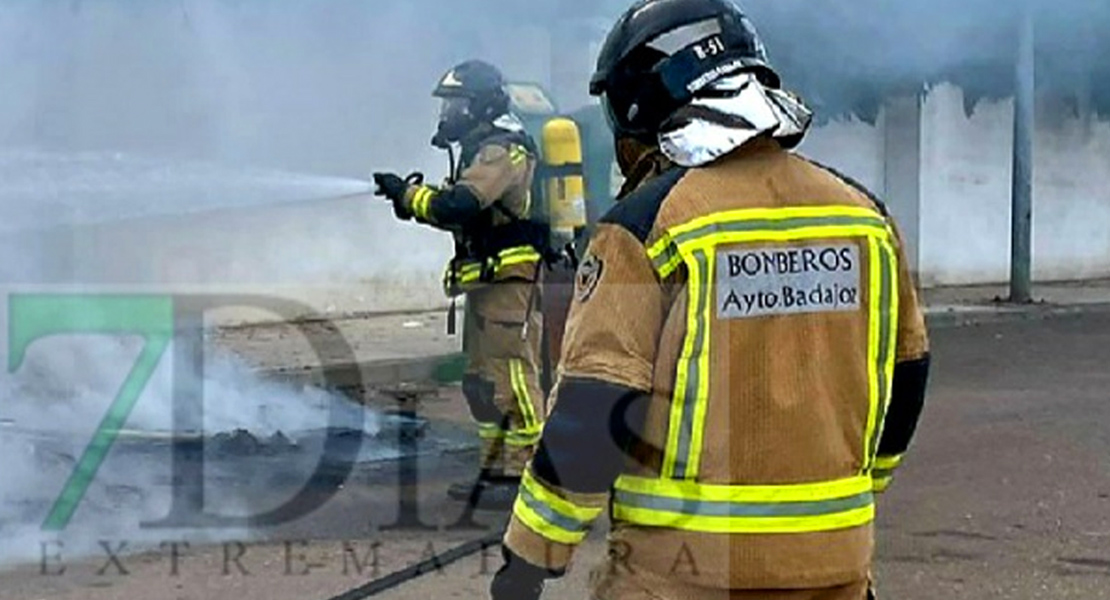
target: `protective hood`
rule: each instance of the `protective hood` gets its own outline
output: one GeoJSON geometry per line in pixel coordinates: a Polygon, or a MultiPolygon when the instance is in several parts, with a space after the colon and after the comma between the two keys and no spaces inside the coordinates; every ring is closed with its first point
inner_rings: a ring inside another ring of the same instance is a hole
{"type": "Polygon", "coordinates": [[[525,127],[522,121],[514,114],[510,112],[497,117],[492,123],[495,128],[511,132],[517,133],[525,131],[525,127]]]}
{"type": "Polygon", "coordinates": [[[518,133],[525,132],[525,127],[522,121],[515,115],[511,113],[505,113],[495,119],[490,123],[483,124],[470,130],[459,142],[463,146],[464,155],[470,152],[476,152],[478,146],[481,142],[497,132],[518,133]]]}
{"type": "Polygon", "coordinates": [[[690,103],[675,111],[662,126],[659,135],[660,150],[673,162],[683,167],[696,167],[705,165],[739,148],[752,139],[767,134],[779,140],[784,147],[791,148],[799,144],[812,122],[812,111],[795,95],[786,91],[765,86],[750,72],[722,78],[699,91],[697,96],[690,103]]]}

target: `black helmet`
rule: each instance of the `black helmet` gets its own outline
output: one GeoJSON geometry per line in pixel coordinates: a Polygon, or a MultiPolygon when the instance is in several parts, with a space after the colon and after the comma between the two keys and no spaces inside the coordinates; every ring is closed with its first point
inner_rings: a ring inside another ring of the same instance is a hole
{"type": "Polygon", "coordinates": [[[660,125],[674,110],[687,103],[697,91],[722,76],[744,71],[754,72],[766,86],[778,87],[781,81],[769,64],[763,44],[754,27],[737,5],[729,0],[640,0],[626,11],[611,30],[602,47],[590,85],[590,95],[602,96],[610,123],[617,137],[632,137],[652,142],[660,125]]]}
{"type": "Polygon", "coordinates": [[[508,112],[510,103],[503,75],[496,67],[480,60],[470,60],[454,67],[441,78],[433,94],[443,100],[439,118],[439,125],[433,144],[444,146],[460,140],[481,124],[491,123],[498,117],[508,112]]]}

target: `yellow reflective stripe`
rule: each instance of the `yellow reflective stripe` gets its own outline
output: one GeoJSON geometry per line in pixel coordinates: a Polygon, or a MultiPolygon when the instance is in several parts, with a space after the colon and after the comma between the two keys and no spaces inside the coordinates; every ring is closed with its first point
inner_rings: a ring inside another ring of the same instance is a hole
{"type": "Polygon", "coordinates": [[[426,221],[430,220],[429,217],[432,200],[435,192],[430,188],[426,186],[421,186],[415,191],[412,202],[412,209],[415,216],[420,219],[426,221]]]}
{"type": "Polygon", "coordinates": [[[682,265],[682,261],[681,256],[676,254],[675,256],[663,263],[658,268],[658,272],[661,280],[667,279],[678,267],[682,265]]]}
{"type": "Polygon", "coordinates": [[[890,485],[894,472],[902,462],[903,456],[900,455],[896,456],[880,456],[875,459],[871,474],[873,481],[873,489],[877,492],[885,491],[890,485]]]}
{"type": "Polygon", "coordinates": [[[778,485],[743,485],[709,484],[687,481],[638,477],[623,475],[617,481],[614,489],[634,493],[653,495],[684,500],[703,500],[717,502],[754,503],[797,502],[810,502],[856,495],[867,491],[871,483],[867,476],[859,476],[826,482],[778,485]]]}
{"type": "Polygon", "coordinates": [[[898,318],[898,273],[896,252],[887,240],[869,238],[869,248],[871,259],[871,304],[873,308],[869,315],[869,379],[870,408],[864,445],[865,459],[864,472],[869,471],[874,463],[891,394],[898,318]]]}
{"type": "MultiPolygon", "coordinates": [[[[679,264],[685,263],[689,273],[686,335],[676,371],[675,387],[662,469],[664,478],[695,479],[699,471],[709,388],[710,326],[713,316],[709,300],[716,248],[726,244],[769,241],[795,241],[831,238],[864,238],[872,248],[888,249],[892,233],[884,217],[872,209],[860,207],[822,206],[772,209],[750,209],[709,215],[671,229],[647,251],[661,278],[669,276],[679,264]]],[[[885,253],[871,250],[868,359],[869,369],[869,411],[864,447],[865,464],[872,458],[872,442],[885,410],[893,364],[891,360],[891,304],[895,295],[890,286],[895,279],[885,253]]]]}
{"type": "Polygon", "coordinates": [[[649,258],[654,262],[658,260],[665,255],[670,256],[672,255],[671,251],[674,245],[673,240],[669,234],[665,234],[654,244],[647,250],[649,258]]]}
{"type": "Polygon", "coordinates": [[[670,235],[665,235],[647,250],[648,256],[659,274],[660,279],[665,279],[671,275],[683,262],[682,257],[678,249],[670,235]]]}
{"type": "Polygon", "coordinates": [[[755,230],[715,233],[704,237],[694,238],[680,245],[680,250],[685,253],[703,249],[707,249],[721,245],[754,242],[786,242],[811,239],[869,237],[877,235],[885,235],[887,230],[875,227],[854,225],[838,226],[813,226],[779,230],[755,230]]]}
{"type": "MultiPolygon", "coordinates": [[[[865,207],[832,205],[819,206],[740,209],[715,213],[691,220],[668,230],[668,234],[678,242],[686,235],[701,229],[731,222],[760,221],[776,222],[809,219],[848,218],[861,218],[875,221],[877,225],[885,227],[886,223],[882,215],[873,209],[865,207]]],[[[776,227],[765,227],[765,229],[773,229],[776,227]]]]}
{"type": "Polygon", "coordinates": [[[594,520],[602,513],[603,508],[599,507],[581,506],[552,492],[542,483],[534,477],[530,470],[526,470],[522,476],[522,487],[530,492],[539,500],[567,518],[586,523],[594,520]]]}
{"type": "Polygon", "coordinates": [[[698,248],[725,243],[738,243],[748,241],[788,241],[799,237],[810,238],[821,237],[820,232],[813,230],[820,229],[830,237],[847,237],[877,235],[885,237],[890,235],[889,225],[881,214],[868,208],[843,206],[824,206],[768,209],[748,209],[718,213],[699,218],[671,229],[647,250],[648,255],[661,278],[666,278],[682,263],[681,255],[698,248]]]}
{"type": "Polygon", "coordinates": [[[460,274],[458,277],[458,284],[467,284],[472,283],[476,281],[480,278],[480,273],[471,273],[466,275],[460,274]]]}
{"type": "MultiPolygon", "coordinates": [[[[496,258],[495,274],[499,274],[501,269],[511,266],[538,262],[543,257],[530,246],[518,246],[501,251],[496,258]]],[[[482,270],[482,262],[468,262],[456,268],[456,278],[459,284],[473,283],[480,278],[482,270]]],[[[451,266],[449,264],[443,278],[445,282],[449,281],[451,266]]]]}
{"type": "Polygon", "coordinates": [[[490,424],[479,424],[479,438],[487,440],[504,440],[506,444],[521,447],[533,446],[538,442],[541,436],[542,428],[538,427],[515,430],[502,430],[499,426],[490,424]]]}
{"type": "Polygon", "coordinates": [[[874,466],[875,470],[883,470],[892,471],[899,467],[903,459],[903,455],[899,455],[895,456],[880,456],[875,459],[874,466]]]}
{"type": "Polygon", "coordinates": [[[486,423],[478,423],[479,437],[483,439],[499,439],[505,437],[506,433],[498,424],[486,423]]]}
{"type": "MultiPolygon", "coordinates": [[[[499,266],[506,266],[537,261],[541,258],[538,252],[530,246],[523,246],[506,249],[500,252],[496,258],[499,262],[499,266]]],[[[482,265],[480,262],[468,262],[459,268],[459,273],[480,272],[482,265]]]]}
{"type": "MultiPolygon", "coordinates": [[[[705,296],[702,302],[703,308],[699,317],[703,328],[701,343],[697,358],[699,375],[694,407],[688,470],[687,476],[691,478],[696,477],[700,472],[701,447],[703,448],[706,417],[710,387],[710,371],[711,326],[715,304],[709,298],[709,286],[704,286],[705,293],[700,295],[705,296]]],[[[709,252],[701,257],[704,281],[708,282],[715,271],[716,263],[716,253],[709,252]]]]}
{"type": "Polygon", "coordinates": [[[879,409],[878,360],[881,319],[880,312],[877,308],[880,294],[881,261],[879,257],[878,242],[873,238],[868,238],[869,254],[869,303],[871,307],[868,317],[868,344],[867,348],[868,364],[868,389],[869,409],[863,444],[864,472],[870,471],[873,454],[871,444],[872,437],[878,426],[877,420],[879,409]]]}
{"type": "Polygon", "coordinates": [[[498,255],[498,259],[504,264],[517,264],[521,262],[535,261],[541,258],[539,253],[532,246],[522,246],[511,248],[501,251],[498,255]]]}
{"type": "Polygon", "coordinates": [[[581,507],[551,492],[531,475],[527,469],[523,475],[521,487],[513,508],[513,514],[530,529],[544,538],[567,545],[576,545],[585,539],[591,522],[601,514],[602,508],[581,507]]]}
{"type": "Polygon", "coordinates": [[[615,519],[638,525],[682,530],[703,533],[730,534],[782,534],[832,531],[862,526],[874,521],[875,509],[873,502],[869,505],[859,508],[817,517],[694,517],[631,507],[620,504],[614,504],[613,515],[615,519]]]}
{"type": "Polygon", "coordinates": [[[567,545],[578,545],[587,537],[588,531],[570,531],[561,524],[555,524],[551,522],[558,519],[542,513],[542,505],[538,506],[530,502],[531,498],[523,490],[518,494],[513,507],[513,515],[530,530],[548,540],[567,545]]]}
{"type": "Polygon", "coordinates": [[[702,484],[690,481],[639,478],[625,476],[617,480],[613,498],[615,518],[637,524],[716,533],[790,533],[834,530],[866,524],[874,519],[874,502],[871,477],[861,476],[824,483],[771,486],[741,486],[702,484]]]}
{"type": "Polygon", "coordinates": [[[534,446],[540,441],[540,434],[523,435],[510,433],[505,436],[505,443],[511,446],[523,448],[534,446]]]}
{"type": "Polygon", "coordinates": [[[527,160],[528,156],[527,150],[523,147],[518,145],[512,145],[509,150],[510,161],[513,166],[517,166],[527,160]]]}
{"type": "Polygon", "coordinates": [[[888,293],[887,302],[883,304],[883,309],[888,311],[884,323],[887,327],[884,350],[881,354],[883,360],[882,377],[881,382],[884,387],[883,411],[878,422],[878,427],[875,432],[874,453],[878,451],[879,442],[885,422],[886,412],[892,399],[893,377],[896,360],[898,330],[900,323],[900,272],[897,252],[892,242],[885,239],[881,246],[887,258],[885,262],[889,276],[887,284],[888,293]]]}
{"type": "Polygon", "coordinates": [[[521,413],[525,428],[534,428],[537,423],[534,407],[528,389],[528,384],[524,370],[523,362],[519,359],[510,359],[509,363],[510,375],[510,382],[521,413]]]}
{"type": "Polygon", "coordinates": [[[693,414],[693,407],[698,391],[697,368],[701,365],[697,355],[704,349],[701,338],[703,334],[703,311],[699,303],[705,296],[697,292],[708,278],[708,272],[703,268],[704,260],[692,260],[694,268],[690,268],[690,277],[688,288],[691,292],[687,302],[686,333],[682,351],[678,361],[672,405],[669,417],[668,435],[663,459],[662,470],[663,476],[669,478],[683,478],[687,476],[687,467],[690,448],[687,435],[693,414]],[[691,391],[691,384],[695,387],[691,391]]]}

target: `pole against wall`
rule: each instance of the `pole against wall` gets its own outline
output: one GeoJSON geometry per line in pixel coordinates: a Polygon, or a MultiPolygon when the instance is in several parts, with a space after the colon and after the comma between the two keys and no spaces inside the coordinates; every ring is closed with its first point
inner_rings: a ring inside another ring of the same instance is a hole
{"type": "Polygon", "coordinates": [[[1035,123],[1035,30],[1032,0],[1024,0],[1019,23],[1019,44],[1015,72],[1012,206],[1010,302],[1027,303],[1032,300],[1032,218],[1033,196],[1033,162],[1035,123]]]}

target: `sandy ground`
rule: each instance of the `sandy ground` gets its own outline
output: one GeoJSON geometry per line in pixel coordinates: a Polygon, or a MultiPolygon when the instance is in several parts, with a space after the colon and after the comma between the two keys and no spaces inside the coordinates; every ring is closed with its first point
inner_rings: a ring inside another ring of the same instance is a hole
{"type": "MultiPolygon", "coordinates": [[[[1110,368],[1110,314],[940,330],[934,332],[935,370],[928,408],[912,453],[880,507],[876,572],[882,597],[915,600],[948,598],[1029,600],[1110,598],[1110,368]]],[[[236,544],[182,549],[175,576],[169,547],[158,553],[109,561],[105,553],[85,560],[64,557],[0,573],[0,598],[18,600],[58,598],[90,600],[134,598],[177,600],[223,599],[326,600],[377,575],[382,575],[483,532],[379,531],[397,519],[398,482],[395,471],[358,472],[323,507],[302,520],[265,532],[270,541],[247,545],[242,556],[236,544]]],[[[380,596],[399,599],[484,597],[497,552],[490,550],[485,561],[477,555],[380,596]]],[[[424,523],[456,523],[462,509],[444,500],[445,485],[468,476],[472,455],[432,457],[420,465],[419,514],[424,523]]],[[[556,600],[586,597],[586,570],[600,558],[604,546],[599,532],[581,550],[578,567],[564,580],[551,584],[545,597],[556,600]]],[[[457,389],[448,389],[425,409],[432,417],[465,421],[465,414],[457,389]]],[[[494,528],[504,516],[483,512],[478,520],[494,528]]]]}
{"type": "MultiPolygon", "coordinates": [[[[443,356],[461,351],[461,336],[447,334],[447,310],[384,314],[335,314],[319,320],[306,320],[295,324],[268,322],[212,329],[208,335],[212,344],[234,353],[265,374],[296,378],[298,372],[310,370],[321,364],[371,364],[380,362],[401,361],[443,356]]],[[[995,299],[1006,298],[1009,292],[1005,286],[985,285],[928,289],[923,295],[929,314],[970,313],[989,316],[999,312],[1029,311],[1023,307],[994,303],[995,299]]],[[[1110,279],[1078,282],[1044,283],[1035,285],[1034,298],[1042,304],[1079,307],[1085,305],[1110,304],[1110,279]]],[[[461,304],[458,309],[458,324],[461,330],[461,304]]]]}
{"type": "MultiPolygon", "coordinates": [[[[341,364],[412,359],[461,352],[461,335],[447,335],[447,310],[379,315],[354,315],[326,320],[307,321],[298,323],[267,323],[214,329],[208,335],[211,344],[233,352],[258,369],[271,372],[291,372],[316,366],[322,363],[341,364]]],[[[461,309],[457,326],[461,329],[461,309]]]]}

